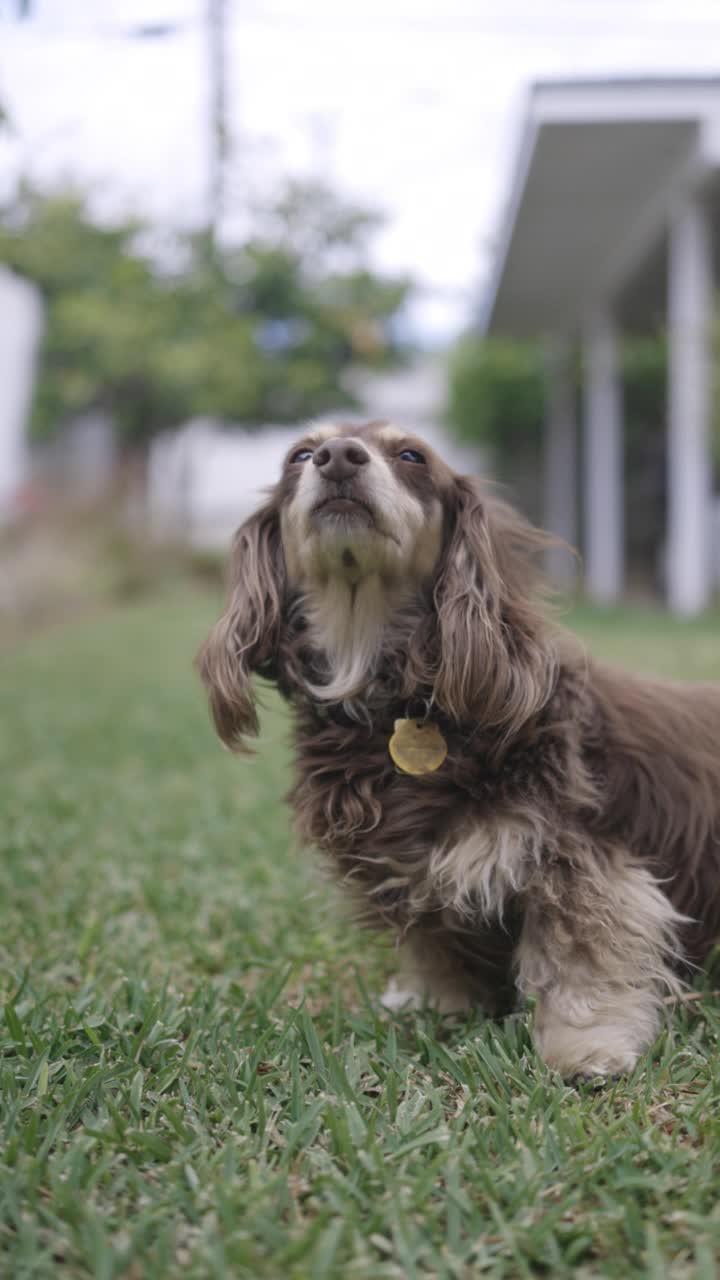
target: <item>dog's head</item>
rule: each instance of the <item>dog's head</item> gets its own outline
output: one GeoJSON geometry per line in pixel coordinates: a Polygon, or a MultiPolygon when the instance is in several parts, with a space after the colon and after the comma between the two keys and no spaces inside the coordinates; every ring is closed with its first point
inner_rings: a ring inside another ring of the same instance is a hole
{"type": "Polygon", "coordinates": [[[504,504],[481,493],[477,481],[457,475],[421,440],[383,421],[357,426],[325,423],[310,429],[288,452],[281,476],[265,505],[242,525],[235,537],[230,600],[199,656],[199,669],[208,689],[218,733],[229,746],[241,747],[243,734],[257,733],[257,716],[250,681],[252,671],[272,676],[291,602],[301,600],[313,641],[325,661],[329,678],[319,686],[307,685],[310,695],[330,702],[359,697],[371,679],[398,615],[414,617],[421,642],[406,631],[407,692],[420,683],[443,713],[461,722],[479,718],[497,725],[526,718],[547,695],[552,667],[533,599],[533,555],[543,544],[541,535],[504,504]]]}
{"type": "Polygon", "coordinates": [[[301,590],[316,589],[334,577],[354,584],[374,575],[389,588],[424,582],[433,571],[441,551],[445,510],[451,496],[454,480],[451,471],[422,441],[385,423],[374,423],[360,428],[325,425],[311,432],[289,451],[278,493],[283,550],[289,582],[301,590]]]}

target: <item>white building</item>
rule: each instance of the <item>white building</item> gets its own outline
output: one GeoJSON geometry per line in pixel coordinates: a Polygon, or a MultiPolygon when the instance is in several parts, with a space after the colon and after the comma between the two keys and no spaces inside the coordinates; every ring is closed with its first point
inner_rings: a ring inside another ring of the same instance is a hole
{"type": "Polygon", "coordinates": [[[717,260],[720,255],[720,78],[541,82],[533,88],[486,310],[487,334],[544,338],[548,345],[549,385],[546,443],[545,523],[573,544],[578,540],[575,487],[577,434],[568,365],[569,350],[579,341],[584,353],[584,486],[586,585],[590,598],[607,604],[621,596],[624,569],[622,431],[622,399],[618,369],[618,337],[624,323],[653,325],[664,319],[669,339],[667,594],[676,613],[693,615],[709,603],[715,561],[710,428],[710,340],[717,260]]]}

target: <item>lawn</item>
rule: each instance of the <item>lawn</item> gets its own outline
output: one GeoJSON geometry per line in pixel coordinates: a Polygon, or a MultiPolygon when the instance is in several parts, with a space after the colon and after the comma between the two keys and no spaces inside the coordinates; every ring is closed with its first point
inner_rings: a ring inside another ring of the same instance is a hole
{"type": "MultiPolygon", "coordinates": [[[[715,1277],[720,1256],[720,1010],[711,997],[669,1008],[668,1028],[632,1077],[600,1088],[567,1086],[545,1069],[532,1050],[526,1013],[498,1024],[381,1012],[376,997],[394,962],[390,945],[349,928],[310,856],[291,847],[283,798],[288,772],[285,721],[271,697],[258,756],[240,761],[222,753],[212,735],[189,660],[217,604],[210,596],[180,594],[46,630],[2,658],[0,945],[0,1276],[27,1277],[367,1277],[581,1276],[715,1277]]],[[[579,614],[573,620],[598,653],[649,670],[694,678],[720,678],[720,619],[674,626],[652,613],[633,616],[579,614]]]]}

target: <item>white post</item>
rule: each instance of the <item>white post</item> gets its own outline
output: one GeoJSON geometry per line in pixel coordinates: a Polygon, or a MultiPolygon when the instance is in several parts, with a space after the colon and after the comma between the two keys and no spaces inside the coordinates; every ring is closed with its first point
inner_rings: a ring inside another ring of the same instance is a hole
{"type": "MultiPolygon", "coordinates": [[[[546,353],[546,411],[544,441],[544,508],[543,521],[546,529],[574,548],[577,542],[577,454],[576,419],[569,344],[566,340],[557,340],[548,346],[546,353]]],[[[576,579],[576,560],[571,552],[559,547],[550,549],[546,558],[548,573],[559,588],[571,590],[576,579]]]]}
{"type": "Polygon", "coordinates": [[[585,335],[585,541],[586,587],[590,599],[599,604],[610,604],[617,601],[622,592],[624,573],[623,452],[622,402],[615,329],[610,309],[602,306],[590,316],[585,335]]]}
{"type": "Polygon", "coordinates": [[[700,611],[708,604],[710,592],[710,528],[711,472],[709,433],[710,399],[709,335],[712,301],[712,259],[708,216],[698,197],[689,195],[677,212],[670,229],[668,321],[669,342],[668,433],[668,470],[669,518],[667,571],[669,604],[674,612],[690,616],[700,611]]]}

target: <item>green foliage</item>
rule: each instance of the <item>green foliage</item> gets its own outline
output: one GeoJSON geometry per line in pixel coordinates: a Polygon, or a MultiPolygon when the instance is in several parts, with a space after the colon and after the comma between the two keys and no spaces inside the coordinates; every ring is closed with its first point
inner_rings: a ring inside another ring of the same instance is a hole
{"type": "MultiPolygon", "coordinates": [[[[508,455],[517,447],[535,445],[542,436],[545,411],[543,348],[537,343],[498,339],[484,339],[476,335],[468,335],[461,340],[452,356],[449,415],[460,436],[489,446],[508,455]]],[[[622,372],[626,427],[631,432],[655,431],[664,417],[667,370],[667,351],[664,337],[626,338],[622,351],[622,372]]],[[[576,396],[581,396],[581,372],[579,362],[576,366],[576,396]]]]}
{"type": "Polygon", "coordinates": [[[451,359],[449,417],[459,436],[468,441],[490,447],[499,452],[510,455],[519,447],[523,449],[537,445],[542,433],[544,417],[544,399],[542,353],[537,344],[495,339],[489,340],[469,333],[459,342],[451,359]]]}
{"type": "MultiPolygon", "coordinates": [[[[720,1247],[716,1173],[720,1140],[720,1011],[712,992],[672,1007],[667,1029],[629,1078],[572,1088],[547,1071],[533,1048],[527,1011],[501,1022],[384,1012],[376,996],[398,960],[391,945],[351,927],[306,851],[294,850],[280,797],[288,786],[287,723],[276,699],[268,695],[258,756],[238,760],[219,750],[189,660],[218,607],[210,596],[181,595],[114,611],[30,637],[0,665],[2,814],[0,849],[0,1274],[7,1277],[172,1280],[323,1280],[463,1280],[467,1277],[631,1280],[714,1276],[720,1247]]],[[[580,629],[597,653],[671,675],[720,678],[717,619],[672,624],[658,615],[585,615],[580,629]]]]}
{"type": "Polygon", "coordinates": [[[370,240],[383,224],[383,217],[378,211],[357,206],[339,197],[323,180],[290,178],[279,196],[270,205],[260,204],[255,207],[255,220],[259,230],[259,242],[271,246],[283,245],[291,259],[302,265],[305,275],[317,275],[365,260],[370,240]]]}
{"type": "MultiPolygon", "coordinates": [[[[542,520],[541,480],[543,464],[542,449],[545,415],[545,376],[542,347],[538,343],[489,340],[474,336],[464,338],[455,351],[451,367],[450,418],[459,435],[491,447],[498,477],[511,486],[514,498],[534,520],[542,520]]],[[[625,338],[622,348],[622,370],[625,434],[626,513],[624,518],[631,575],[653,583],[657,572],[657,552],[662,542],[665,517],[667,347],[663,336],[625,338]]],[[[582,393],[582,368],[578,357],[574,365],[575,394],[579,409],[582,393]]]]}
{"type": "Polygon", "coordinates": [[[205,236],[180,236],[160,262],[141,249],[149,229],[138,221],[106,226],[93,219],[82,196],[72,192],[48,197],[27,187],[0,215],[0,260],[37,283],[47,301],[47,326],[31,426],[36,436],[52,435],[66,418],[95,406],[111,412],[128,444],[140,441],[192,415],[204,414],[253,423],[293,420],[349,400],[342,377],[349,364],[383,364],[398,357],[390,323],[408,295],[409,281],[376,276],[366,265],[367,241],[378,223],[377,215],[346,205],[322,184],[293,182],[270,207],[257,211],[253,233],[244,244],[211,253],[205,236]]]}
{"type": "Polygon", "coordinates": [[[667,379],[667,343],[664,333],[652,336],[625,338],[622,347],[622,370],[624,413],[626,429],[630,431],[644,432],[657,430],[666,417],[667,379]]]}
{"type": "MultiPolygon", "coordinates": [[[[470,334],[461,339],[452,355],[450,369],[449,420],[460,437],[493,448],[500,459],[511,458],[517,450],[536,448],[542,438],[544,419],[544,375],[542,349],[537,343],[485,338],[470,334]]],[[[625,337],[621,348],[625,432],[631,448],[638,453],[654,449],[650,437],[663,436],[667,413],[667,340],[663,333],[641,337],[625,337]]],[[[713,326],[711,365],[713,377],[713,435],[719,463],[720,452],[720,318],[713,326]]],[[[575,368],[576,396],[581,400],[581,368],[578,360],[575,368]]]]}

